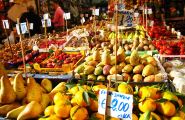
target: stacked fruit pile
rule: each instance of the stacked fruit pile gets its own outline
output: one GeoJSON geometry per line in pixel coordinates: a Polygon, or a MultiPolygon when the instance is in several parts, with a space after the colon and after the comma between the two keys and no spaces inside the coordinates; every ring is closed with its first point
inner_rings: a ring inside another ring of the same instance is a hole
{"type": "MultiPolygon", "coordinates": [[[[90,87],[87,85],[73,84],[62,82],[58,84],[55,88],[52,88],[52,84],[50,80],[44,78],[39,85],[32,77],[28,78],[26,83],[22,77],[22,73],[18,73],[14,78],[9,78],[5,76],[1,77],[0,102],[1,103],[0,110],[0,115],[5,116],[9,119],[16,119],[20,120],[37,118],[40,117],[39,120],[60,120],[64,119],[81,120],[86,120],[90,119],[94,120],[103,120],[104,116],[98,113],[98,98],[100,89],[107,89],[106,85],[100,84],[94,85],[90,87]]],[[[133,120],[144,120],[147,118],[160,120],[165,119],[176,120],[184,120],[185,116],[182,95],[173,93],[169,91],[162,89],[164,87],[156,86],[144,86],[139,88],[135,87],[135,92],[133,87],[126,83],[119,83],[118,87],[112,88],[112,86],[109,90],[118,92],[126,94],[130,94],[134,96],[133,114],[132,117],[133,120]]],[[[118,120],[120,119],[109,117],[108,116],[107,120],[118,120]]]]}
{"type": "Polygon", "coordinates": [[[130,56],[126,56],[124,51],[122,47],[119,47],[117,54],[117,68],[115,65],[115,56],[109,54],[111,53],[107,49],[106,48],[102,54],[102,56],[100,55],[101,53],[97,50],[94,51],[92,56],[87,57],[85,62],[76,68],[75,71],[78,74],[75,76],[87,76],[87,80],[92,80],[96,81],[96,80],[100,81],[104,81],[107,79],[112,79],[115,73],[120,75],[120,80],[123,81],[145,82],[159,82],[165,79],[161,76],[163,76],[158,66],[158,63],[155,58],[151,56],[146,54],[141,57],[139,56],[138,52],[134,50],[130,56]]]}

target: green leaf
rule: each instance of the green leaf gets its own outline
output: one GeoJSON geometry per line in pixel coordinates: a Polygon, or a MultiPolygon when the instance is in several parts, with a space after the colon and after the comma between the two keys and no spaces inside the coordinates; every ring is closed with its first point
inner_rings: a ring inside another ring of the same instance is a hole
{"type": "Polygon", "coordinates": [[[90,91],[88,91],[88,93],[89,97],[95,100],[99,100],[98,99],[95,93],[94,93],[90,91]]]}
{"type": "Polygon", "coordinates": [[[77,85],[73,84],[67,83],[66,85],[67,89],[71,89],[73,87],[77,85]]]}
{"type": "Polygon", "coordinates": [[[51,49],[49,49],[49,53],[53,53],[54,51],[51,49]]]}
{"type": "Polygon", "coordinates": [[[91,120],[100,120],[94,115],[93,115],[88,119],[91,120]]]}
{"type": "Polygon", "coordinates": [[[164,102],[169,101],[166,99],[163,98],[155,100],[155,102],[163,103],[164,102]]]}
{"type": "Polygon", "coordinates": [[[185,113],[185,104],[184,104],[181,110],[185,113]]]}
{"type": "Polygon", "coordinates": [[[144,113],[144,119],[142,120],[150,120],[150,117],[151,113],[152,112],[148,111],[144,113]]]}
{"type": "Polygon", "coordinates": [[[87,92],[85,90],[83,93],[83,98],[85,102],[86,102],[88,106],[90,105],[89,96],[87,92]]]}

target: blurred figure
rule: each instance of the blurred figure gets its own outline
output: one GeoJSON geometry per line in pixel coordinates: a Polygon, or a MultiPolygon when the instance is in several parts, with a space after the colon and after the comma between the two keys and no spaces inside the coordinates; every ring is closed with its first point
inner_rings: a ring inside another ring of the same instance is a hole
{"type": "Polygon", "coordinates": [[[72,15],[73,24],[78,25],[79,21],[79,11],[77,5],[75,1],[71,1],[70,4],[70,12],[72,15]]]}
{"type": "Polygon", "coordinates": [[[52,3],[53,7],[55,10],[54,16],[52,20],[52,22],[56,31],[58,32],[64,30],[65,22],[64,24],[64,19],[63,15],[64,17],[64,12],[62,8],[59,6],[59,2],[58,1],[60,0],[53,0],[52,3]]]}
{"type": "Polygon", "coordinates": [[[27,22],[28,20],[29,23],[33,23],[33,28],[34,29],[30,30],[30,35],[32,36],[36,34],[41,34],[41,27],[42,25],[40,16],[35,13],[34,8],[33,6],[29,6],[28,8],[27,6],[27,12],[23,13],[20,19],[21,24],[23,22],[27,22]]]}

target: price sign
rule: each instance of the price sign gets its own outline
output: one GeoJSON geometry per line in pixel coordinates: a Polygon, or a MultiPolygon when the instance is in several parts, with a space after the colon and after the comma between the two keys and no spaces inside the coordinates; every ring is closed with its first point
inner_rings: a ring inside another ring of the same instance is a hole
{"type": "Polygon", "coordinates": [[[92,11],[92,15],[100,16],[99,15],[99,9],[93,9],[92,11]]]}
{"type": "Polygon", "coordinates": [[[41,23],[42,21],[42,27],[47,27],[51,27],[51,19],[47,19],[47,20],[42,19],[41,23]],[[45,24],[45,22],[46,22],[46,23],[45,24]],[[47,26],[45,26],[45,25],[46,25],[47,26]]]}
{"type": "MultiPolygon", "coordinates": [[[[132,116],[133,100],[133,96],[131,95],[124,94],[116,92],[108,91],[107,102],[108,102],[107,107],[107,115],[114,117],[119,118],[126,120],[132,120],[132,116]]],[[[101,114],[105,114],[106,100],[107,91],[102,89],[101,89],[99,93],[98,108],[98,112],[101,114]]]]}
{"type": "Polygon", "coordinates": [[[27,25],[25,21],[24,23],[22,23],[20,24],[21,28],[21,30],[22,34],[26,34],[24,33],[28,32],[27,25]]]}
{"type": "MultiPolygon", "coordinates": [[[[24,23],[20,23],[21,33],[22,34],[24,34],[28,32],[27,25],[25,21],[24,23]]],[[[20,25],[16,24],[16,29],[18,34],[20,34],[20,31],[19,26],[20,25]]]]}
{"type": "Polygon", "coordinates": [[[50,19],[49,18],[49,14],[47,13],[43,15],[44,20],[50,19]]]}
{"type": "Polygon", "coordinates": [[[29,25],[29,29],[32,30],[33,30],[33,23],[30,23],[29,25]]]}
{"type": "Polygon", "coordinates": [[[9,29],[9,24],[8,20],[2,20],[3,24],[3,28],[5,29],[9,29]]]}
{"type": "Polygon", "coordinates": [[[81,24],[84,24],[85,22],[85,18],[83,16],[80,21],[81,21],[81,24]]]}
{"type": "Polygon", "coordinates": [[[151,8],[149,9],[148,10],[148,14],[152,14],[153,13],[151,8]]]}
{"type": "Polygon", "coordinates": [[[151,51],[147,51],[147,54],[152,56],[153,54],[153,52],[151,51]]]}
{"type": "Polygon", "coordinates": [[[152,20],[150,21],[149,22],[149,26],[151,26],[151,28],[154,24],[154,21],[152,20]]]}
{"type": "Polygon", "coordinates": [[[64,13],[64,19],[67,20],[71,19],[70,13],[64,13]]]}
{"type": "Polygon", "coordinates": [[[132,27],[133,26],[133,22],[134,18],[133,20],[134,14],[134,13],[135,12],[126,10],[124,11],[123,12],[124,16],[123,21],[123,25],[127,27],[132,27]]]}

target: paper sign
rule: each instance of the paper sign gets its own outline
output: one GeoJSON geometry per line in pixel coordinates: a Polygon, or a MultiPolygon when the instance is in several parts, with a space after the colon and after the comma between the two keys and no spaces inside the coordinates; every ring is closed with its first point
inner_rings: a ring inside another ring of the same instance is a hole
{"type": "Polygon", "coordinates": [[[42,19],[42,27],[47,27],[51,27],[51,19],[47,19],[47,20],[42,19]],[[46,22],[46,23],[45,24],[45,22],[46,22]],[[46,25],[47,26],[45,26],[45,25],[46,25]]]}
{"type": "Polygon", "coordinates": [[[93,9],[92,11],[92,15],[100,16],[99,15],[99,9],[93,9]]]}
{"type": "Polygon", "coordinates": [[[123,12],[124,16],[123,21],[123,26],[130,27],[132,27],[133,26],[133,22],[134,18],[133,20],[134,14],[134,12],[126,10],[124,11],[123,12]]]}
{"type": "Polygon", "coordinates": [[[85,23],[85,19],[84,16],[81,20],[81,24],[84,24],[85,23]]]}
{"type": "Polygon", "coordinates": [[[47,13],[43,15],[44,20],[50,19],[49,18],[49,14],[47,13]]]}
{"type": "Polygon", "coordinates": [[[29,25],[29,29],[32,30],[33,30],[33,23],[30,23],[29,25]]]}
{"type": "Polygon", "coordinates": [[[148,14],[152,14],[153,13],[151,8],[149,9],[148,10],[148,14]]]}
{"type": "Polygon", "coordinates": [[[70,13],[64,13],[64,19],[67,20],[71,19],[70,13]]]}
{"type": "MultiPolygon", "coordinates": [[[[108,97],[107,103],[108,101],[107,108],[107,115],[108,115],[112,117],[120,118],[126,120],[132,120],[132,116],[133,102],[133,97],[132,95],[124,94],[116,92],[108,91],[108,94],[107,99],[108,97]]],[[[107,91],[102,89],[101,89],[99,93],[98,106],[98,112],[101,114],[105,114],[106,100],[107,91]]]]}
{"type": "Polygon", "coordinates": [[[22,34],[26,34],[24,33],[28,32],[27,26],[26,22],[20,24],[22,34]]]}
{"type": "Polygon", "coordinates": [[[154,25],[154,21],[152,20],[153,21],[148,21],[150,22],[149,25],[150,26],[152,27],[154,25]]]}
{"type": "MultiPolygon", "coordinates": [[[[28,32],[27,25],[25,21],[24,23],[20,23],[21,33],[22,34],[24,34],[28,32]]],[[[16,24],[17,35],[18,33],[20,36],[20,31],[19,26],[20,25],[16,24]]]]}
{"type": "Polygon", "coordinates": [[[2,20],[3,24],[3,28],[5,29],[9,29],[9,24],[8,20],[2,20]]]}
{"type": "Polygon", "coordinates": [[[139,13],[137,12],[135,12],[134,15],[134,17],[139,17],[139,13]]]}
{"type": "Polygon", "coordinates": [[[151,51],[147,51],[147,54],[152,56],[153,54],[153,52],[151,51]]]}

